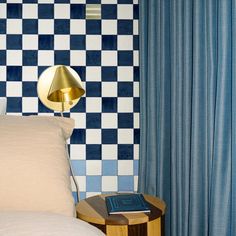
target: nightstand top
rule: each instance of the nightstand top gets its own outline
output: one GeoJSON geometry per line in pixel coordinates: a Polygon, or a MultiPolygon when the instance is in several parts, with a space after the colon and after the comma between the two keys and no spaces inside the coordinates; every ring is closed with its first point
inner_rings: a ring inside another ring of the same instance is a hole
{"type": "Polygon", "coordinates": [[[156,219],[160,217],[165,214],[165,210],[166,206],[164,202],[160,199],[156,197],[149,195],[144,195],[145,200],[150,203],[151,213],[130,213],[126,214],[108,215],[105,200],[105,196],[116,195],[114,194],[106,195],[98,195],[82,200],[77,204],[76,209],[78,218],[79,218],[88,222],[96,224],[105,225],[109,224],[110,225],[133,225],[145,223],[156,219]]]}

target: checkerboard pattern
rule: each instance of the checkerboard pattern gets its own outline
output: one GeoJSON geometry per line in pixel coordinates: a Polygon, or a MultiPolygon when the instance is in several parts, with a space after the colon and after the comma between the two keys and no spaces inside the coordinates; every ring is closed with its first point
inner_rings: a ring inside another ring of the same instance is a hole
{"type": "Polygon", "coordinates": [[[78,104],[64,115],[75,119],[76,125],[71,138],[68,142],[72,161],[72,166],[80,187],[81,199],[101,192],[124,191],[134,191],[137,187],[139,148],[139,62],[138,58],[139,48],[138,23],[138,0],[24,0],[0,0],[0,97],[6,97],[8,103],[7,110],[8,114],[25,115],[57,115],[43,105],[37,97],[37,81],[39,76],[47,67],[60,64],[69,65],[78,72],[83,82],[86,92],[78,104]],[[86,20],[86,4],[101,4],[101,20],[86,20]]]}

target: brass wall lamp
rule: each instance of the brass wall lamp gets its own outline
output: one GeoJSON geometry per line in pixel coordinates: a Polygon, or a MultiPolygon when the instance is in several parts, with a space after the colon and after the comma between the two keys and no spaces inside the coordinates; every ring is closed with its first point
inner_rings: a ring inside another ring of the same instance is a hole
{"type": "Polygon", "coordinates": [[[69,110],[78,103],[79,99],[85,92],[80,78],[76,71],[71,68],[71,67],[63,65],[58,65],[47,68],[40,76],[38,82],[37,89],[38,95],[42,103],[47,107],[55,111],[63,112],[69,110]]]}

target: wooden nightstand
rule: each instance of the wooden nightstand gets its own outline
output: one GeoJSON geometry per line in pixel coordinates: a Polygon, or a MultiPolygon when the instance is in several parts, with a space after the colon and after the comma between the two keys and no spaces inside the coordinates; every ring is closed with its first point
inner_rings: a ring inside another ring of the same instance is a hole
{"type": "Polygon", "coordinates": [[[79,218],[94,225],[103,231],[108,236],[164,236],[164,218],[165,210],[166,206],[164,202],[158,198],[148,195],[144,195],[146,201],[150,202],[151,208],[151,213],[138,213],[126,214],[112,215],[108,215],[105,203],[105,196],[109,195],[97,195],[80,201],[76,206],[77,216],[79,218]]]}

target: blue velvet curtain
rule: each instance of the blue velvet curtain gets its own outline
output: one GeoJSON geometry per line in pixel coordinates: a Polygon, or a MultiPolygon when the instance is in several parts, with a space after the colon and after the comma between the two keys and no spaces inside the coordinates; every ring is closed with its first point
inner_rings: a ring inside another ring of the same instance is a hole
{"type": "Polygon", "coordinates": [[[166,236],[236,236],[236,98],[236,1],[226,0],[140,0],[140,61],[141,133],[139,180],[139,191],[158,196],[165,200],[167,204],[166,223],[166,236]]]}

